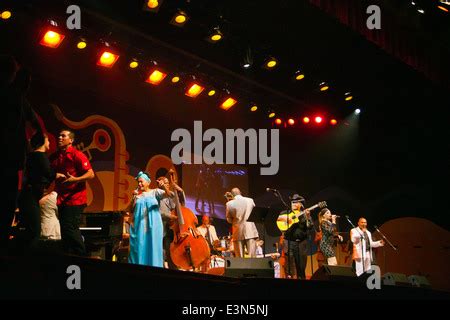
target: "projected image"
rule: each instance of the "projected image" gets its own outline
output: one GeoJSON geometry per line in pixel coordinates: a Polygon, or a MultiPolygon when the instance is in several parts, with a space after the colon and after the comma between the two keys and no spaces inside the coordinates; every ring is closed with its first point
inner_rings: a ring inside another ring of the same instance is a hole
{"type": "Polygon", "coordinates": [[[183,186],[186,196],[186,206],[198,215],[206,214],[214,218],[225,219],[225,207],[226,199],[224,195],[234,187],[238,187],[244,194],[248,194],[248,180],[247,169],[243,167],[234,165],[185,165],[182,172],[183,186]]]}

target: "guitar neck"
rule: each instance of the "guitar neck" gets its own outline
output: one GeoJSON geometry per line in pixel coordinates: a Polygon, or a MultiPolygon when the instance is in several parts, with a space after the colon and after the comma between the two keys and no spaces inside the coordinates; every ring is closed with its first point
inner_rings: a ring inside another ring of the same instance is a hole
{"type": "Polygon", "coordinates": [[[295,214],[297,218],[298,218],[304,214],[305,214],[307,210],[312,210],[320,206],[318,205],[320,204],[316,204],[302,211],[299,211],[301,212],[295,214]]]}

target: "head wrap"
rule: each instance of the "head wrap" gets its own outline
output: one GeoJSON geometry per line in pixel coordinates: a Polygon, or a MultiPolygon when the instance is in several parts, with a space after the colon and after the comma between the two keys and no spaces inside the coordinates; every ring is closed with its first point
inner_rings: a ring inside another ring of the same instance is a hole
{"type": "Polygon", "coordinates": [[[137,175],[135,179],[138,180],[139,178],[143,178],[144,179],[148,182],[152,182],[151,181],[149,174],[145,173],[147,172],[140,171],[137,175]]]}

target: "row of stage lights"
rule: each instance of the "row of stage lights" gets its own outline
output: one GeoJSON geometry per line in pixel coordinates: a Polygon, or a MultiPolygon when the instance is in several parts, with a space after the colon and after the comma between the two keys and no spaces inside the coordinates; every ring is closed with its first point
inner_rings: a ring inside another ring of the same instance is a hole
{"type": "MultiPolygon", "coordinates": [[[[64,40],[65,36],[54,21],[50,21],[50,26],[42,30],[39,42],[40,45],[54,49],[58,48],[64,40]]],[[[106,42],[104,42],[104,47],[98,56],[97,65],[106,68],[112,68],[121,55],[116,51],[106,42]]],[[[211,87],[205,91],[206,87],[197,81],[194,76],[188,76],[188,84],[185,89],[185,95],[192,98],[198,97],[204,90],[210,98],[217,94],[217,90],[211,87]]],[[[163,82],[167,77],[168,73],[158,66],[157,61],[150,61],[151,66],[146,77],[145,82],[156,86],[163,82]]],[[[239,102],[238,100],[231,96],[229,90],[223,90],[222,98],[220,108],[224,110],[228,110],[239,102]]],[[[76,47],[80,50],[84,50],[88,45],[87,40],[83,38],[79,38],[76,47]]],[[[129,61],[128,65],[130,69],[135,69],[139,67],[141,62],[138,59],[134,58],[129,61]]],[[[289,125],[295,125],[295,119],[289,119],[285,122],[280,119],[275,119],[274,124],[279,125],[286,123],[289,125]]],[[[181,80],[181,74],[173,74],[170,79],[172,84],[178,84],[181,80]]],[[[276,112],[271,109],[266,110],[268,118],[272,120],[276,117],[276,112]]],[[[1,17],[8,20],[12,15],[10,11],[1,11],[1,17]]],[[[257,104],[251,103],[248,111],[255,112],[260,109],[257,104]]],[[[320,90],[325,92],[330,87],[324,82],[320,84],[320,90]]],[[[350,92],[345,93],[345,100],[349,102],[353,98],[350,92]]],[[[302,121],[306,124],[310,122],[309,118],[305,117],[302,121]]],[[[337,124],[337,120],[333,119],[330,122],[331,126],[337,124]]],[[[305,76],[296,75],[301,79],[305,76]]],[[[323,121],[319,120],[319,122],[314,121],[319,124],[323,121]]]]}
{"type": "MultiPolygon", "coordinates": [[[[328,123],[329,125],[334,126],[338,124],[338,122],[336,119],[332,118],[328,120],[325,117],[318,115],[312,117],[306,116],[300,119],[292,118],[283,119],[281,118],[275,118],[275,120],[273,120],[273,124],[277,126],[283,127],[294,126],[298,123],[301,123],[305,125],[315,125],[319,126],[324,125],[328,123]]],[[[361,110],[356,108],[354,112],[356,115],[360,114],[361,110]]],[[[274,114],[272,118],[275,117],[274,114]]]]}

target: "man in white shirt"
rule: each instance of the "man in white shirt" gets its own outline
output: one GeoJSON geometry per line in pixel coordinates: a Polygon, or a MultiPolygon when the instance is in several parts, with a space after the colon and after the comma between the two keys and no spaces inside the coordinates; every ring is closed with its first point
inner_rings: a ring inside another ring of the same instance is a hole
{"type": "Polygon", "coordinates": [[[256,257],[256,240],[259,235],[255,223],[247,221],[255,205],[253,199],[248,197],[243,197],[240,190],[237,188],[233,188],[231,192],[235,199],[226,202],[226,218],[228,222],[232,224],[232,238],[234,245],[235,257],[244,257],[244,246],[246,247],[248,255],[253,258],[256,257]]]}
{"type": "Polygon", "coordinates": [[[207,240],[208,244],[210,247],[210,249],[213,249],[213,246],[215,241],[219,241],[219,239],[217,235],[215,227],[211,224],[210,217],[207,215],[203,215],[202,218],[202,225],[198,227],[197,228],[197,229],[203,237],[207,240]]]}
{"type": "Polygon", "coordinates": [[[355,263],[355,267],[356,275],[359,276],[365,272],[370,271],[373,259],[372,247],[373,248],[381,247],[385,244],[383,240],[377,241],[373,241],[370,233],[367,229],[367,220],[362,217],[358,221],[358,227],[351,229],[350,234],[350,238],[353,244],[353,255],[352,257],[355,263]]]}

